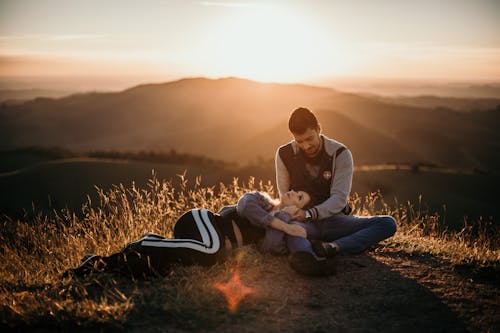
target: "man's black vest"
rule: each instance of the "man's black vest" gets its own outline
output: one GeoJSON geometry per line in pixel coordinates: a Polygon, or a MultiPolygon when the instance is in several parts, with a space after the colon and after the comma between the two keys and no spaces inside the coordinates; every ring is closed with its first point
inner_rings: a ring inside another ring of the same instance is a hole
{"type": "MultiPolygon", "coordinates": [[[[319,166],[319,171],[316,177],[311,176],[306,167],[307,160],[300,148],[296,154],[293,149],[292,143],[282,146],[279,150],[279,155],[289,173],[290,179],[290,188],[287,190],[301,190],[306,192],[311,195],[312,205],[317,205],[330,198],[331,183],[332,183],[335,170],[332,170],[333,159],[333,155],[329,155],[325,150],[325,145],[323,141],[323,147],[319,156],[315,157],[315,166],[319,166]]],[[[341,147],[335,153],[336,157],[347,148],[341,147]]]]}

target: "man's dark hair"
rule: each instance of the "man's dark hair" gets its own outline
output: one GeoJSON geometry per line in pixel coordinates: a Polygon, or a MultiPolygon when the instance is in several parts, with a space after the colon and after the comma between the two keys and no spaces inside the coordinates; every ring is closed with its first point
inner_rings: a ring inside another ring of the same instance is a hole
{"type": "Polygon", "coordinates": [[[301,107],[294,110],[291,114],[289,120],[289,129],[292,133],[297,134],[303,134],[308,129],[317,129],[320,127],[318,121],[316,117],[308,108],[301,107]]]}

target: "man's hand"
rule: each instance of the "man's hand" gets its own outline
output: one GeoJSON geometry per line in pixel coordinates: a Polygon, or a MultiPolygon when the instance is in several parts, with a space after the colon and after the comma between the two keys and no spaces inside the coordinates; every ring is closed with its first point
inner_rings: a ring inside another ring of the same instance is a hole
{"type": "Polygon", "coordinates": [[[292,236],[302,237],[305,238],[307,237],[307,233],[305,229],[301,226],[296,224],[287,224],[287,227],[285,231],[288,234],[292,236]]]}
{"type": "Polygon", "coordinates": [[[287,206],[282,209],[285,212],[289,214],[292,218],[293,220],[293,216],[301,209],[294,205],[290,205],[292,206],[287,206]]]}
{"type": "Polygon", "coordinates": [[[304,222],[306,220],[305,215],[305,210],[300,209],[299,208],[293,216],[292,214],[292,220],[295,221],[304,222]]]}

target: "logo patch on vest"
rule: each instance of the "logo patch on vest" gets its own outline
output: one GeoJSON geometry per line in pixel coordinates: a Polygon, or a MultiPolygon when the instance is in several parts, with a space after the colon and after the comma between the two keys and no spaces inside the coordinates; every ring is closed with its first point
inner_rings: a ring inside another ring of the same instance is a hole
{"type": "Polygon", "coordinates": [[[332,173],[329,171],[324,171],[323,174],[323,178],[326,180],[330,180],[332,177],[332,173]]]}

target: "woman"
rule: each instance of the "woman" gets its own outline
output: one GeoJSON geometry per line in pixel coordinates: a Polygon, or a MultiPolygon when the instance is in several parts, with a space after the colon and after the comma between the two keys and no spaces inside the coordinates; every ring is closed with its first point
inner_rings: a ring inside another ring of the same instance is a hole
{"type": "Polygon", "coordinates": [[[237,205],[238,215],[243,216],[253,224],[264,228],[266,234],[258,242],[260,250],[274,254],[283,255],[291,252],[289,259],[290,266],[300,274],[316,276],[331,275],[336,272],[336,266],[335,253],[330,253],[326,256],[322,248],[323,242],[319,240],[308,240],[307,225],[291,221],[291,217],[295,214],[298,209],[308,209],[312,204],[311,196],[303,191],[289,191],[282,196],[281,203],[275,206],[267,194],[256,192],[247,193],[240,198],[237,205]]]}
{"type": "Polygon", "coordinates": [[[251,225],[264,229],[264,236],[257,241],[260,250],[264,252],[270,252],[274,254],[281,255],[288,253],[286,242],[285,235],[303,238],[307,237],[306,230],[300,225],[290,224],[291,218],[298,209],[302,208],[306,208],[311,201],[309,194],[302,191],[297,192],[292,190],[284,194],[279,201],[271,199],[267,193],[255,192],[245,193],[239,200],[237,204],[236,209],[238,216],[248,219],[251,225]]]}
{"type": "Polygon", "coordinates": [[[174,238],[169,239],[153,234],[147,234],[139,240],[129,243],[119,252],[106,257],[91,255],[86,256],[82,261],[81,265],[65,272],[65,276],[73,275],[82,276],[95,271],[108,271],[117,272],[135,277],[153,274],[165,275],[173,263],[210,265],[226,257],[228,249],[248,244],[258,244],[262,250],[281,254],[285,254],[285,233],[291,237],[306,239],[306,230],[301,226],[288,223],[296,209],[305,208],[310,201],[310,196],[304,192],[289,191],[279,200],[272,200],[268,194],[257,192],[247,193],[240,198],[237,206],[226,206],[217,215],[205,209],[194,209],[181,216],[174,226],[174,238]]]}

